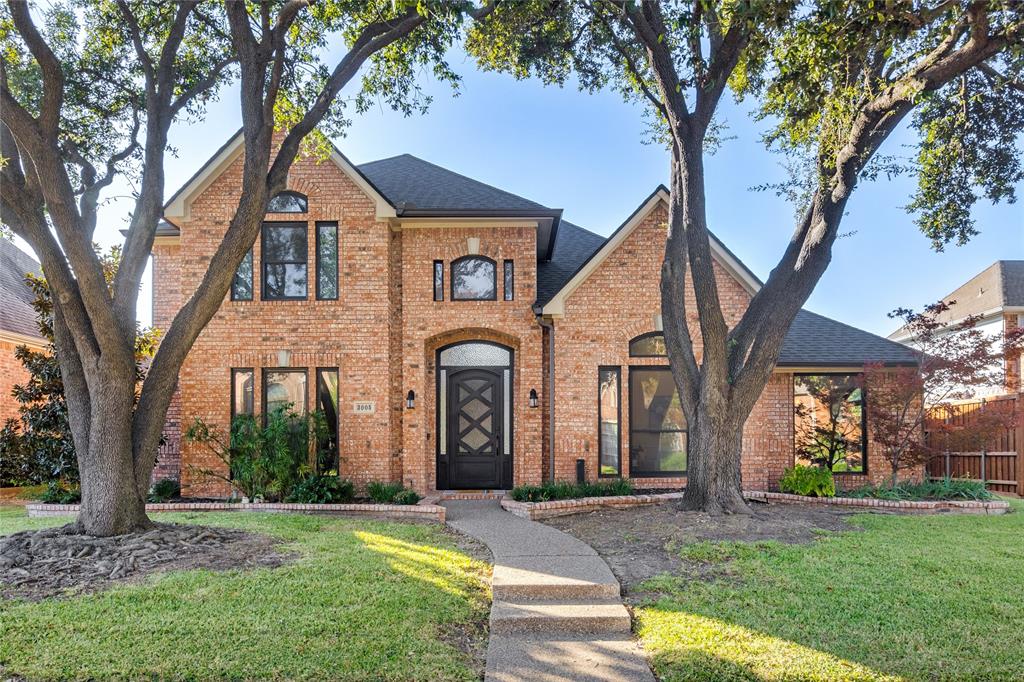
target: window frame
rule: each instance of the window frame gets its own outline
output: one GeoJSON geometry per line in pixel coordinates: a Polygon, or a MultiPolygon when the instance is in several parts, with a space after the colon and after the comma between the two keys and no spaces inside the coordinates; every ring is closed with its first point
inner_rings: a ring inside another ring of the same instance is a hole
{"type": "Polygon", "coordinates": [[[679,478],[687,476],[688,472],[690,442],[688,432],[688,422],[686,429],[653,430],[649,429],[638,429],[634,427],[635,422],[633,412],[633,389],[634,379],[637,371],[663,370],[671,374],[671,367],[667,365],[631,365],[628,372],[629,422],[629,450],[630,478],[679,478]],[[639,471],[634,468],[633,455],[633,436],[634,432],[645,433],[686,433],[686,454],[687,468],[681,471],[653,472],[639,471]]]}
{"type": "Polygon", "coordinates": [[[444,292],[445,288],[444,277],[445,273],[444,260],[434,260],[432,274],[433,300],[437,302],[445,300],[444,292]],[[440,275],[440,281],[437,280],[440,275]]]}
{"type": "MultiPolygon", "coordinates": [[[[255,367],[232,367],[230,370],[230,416],[232,424],[235,418],[240,415],[236,411],[236,406],[237,398],[235,378],[236,374],[249,373],[254,384],[255,382],[255,367]]],[[[253,412],[248,416],[253,416],[256,414],[255,393],[255,385],[253,388],[253,412]]]]}
{"type": "Polygon", "coordinates": [[[268,200],[266,213],[278,215],[283,214],[308,214],[308,196],[300,192],[293,190],[282,190],[268,200]],[[276,211],[271,209],[270,205],[276,198],[286,196],[298,198],[302,201],[303,210],[295,211],[276,211]]]}
{"type": "MultiPolygon", "coordinates": [[[[316,283],[316,300],[327,301],[337,301],[340,296],[340,254],[339,225],[337,221],[316,221],[315,226],[315,255],[316,265],[315,269],[316,283]],[[326,297],[322,294],[321,285],[321,277],[323,260],[321,256],[321,227],[334,228],[335,250],[334,268],[335,290],[335,295],[331,297],[326,297]]],[[[308,294],[308,264],[307,266],[307,296],[308,294]]]]}
{"type": "Polygon", "coordinates": [[[309,272],[308,233],[309,223],[304,221],[264,221],[261,226],[261,282],[260,292],[262,301],[304,301],[309,299],[309,285],[308,278],[309,272]],[[269,261],[267,257],[266,236],[268,227],[277,228],[304,229],[305,233],[306,252],[304,261],[269,261]],[[304,265],[306,269],[305,293],[301,296],[270,296],[266,285],[267,277],[267,268],[271,265],[304,265]]]}
{"type": "MultiPolygon", "coordinates": [[[[315,389],[317,397],[316,402],[317,409],[320,409],[320,378],[322,373],[329,372],[333,372],[337,380],[337,388],[338,392],[335,419],[334,446],[334,456],[335,468],[332,470],[339,476],[341,475],[340,458],[341,413],[340,408],[341,404],[340,395],[341,386],[340,381],[340,368],[336,366],[332,367],[315,367],[315,374],[316,382],[315,389]]],[[[317,445],[319,454],[319,443],[317,445]]],[[[317,472],[322,474],[325,472],[317,472]]]]}
{"type": "Polygon", "coordinates": [[[623,477],[622,460],[622,402],[621,398],[622,382],[622,367],[618,365],[599,365],[597,377],[597,419],[598,447],[597,472],[598,478],[619,478],[623,477]],[[602,424],[601,393],[601,383],[602,372],[612,371],[616,374],[617,402],[617,470],[617,474],[606,474],[602,472],[603,450],[604,441],[601,428],[602,424]]]}
{"type": "Polygon", "coordinates": [[[497,262],[493,259],[483,255],[475,255],[469,254],[451,261],[449,270],[450,280],[450,301],[470,302],[477,301],[498,301],[497,276],[497,262]],[[482,260],[488,262],[492,265],[492,286],[493,296],[486,298],[460,298],[455,296],[455,269],[458,264],[467,260],[482,260]]]}
{"type": "MultiPolygon", "coordinates": [[[[243,259],[243,263],[247,258],[250,264],[249,273],[249,293],[248,297],[244,297],[236,296],[236,290],[235,283],[238,278],[238,266],[232,280],[230,291],[230,301],[249,302],[254,300],[255,287],[254,282],[254,248],[250,247],[243,259]]],[[[238,263],[240,268],[242,263],[238,263]]]]}
{"type": "Polygon", "coordinates": [[[514,282],[515,278],[514,263],[514,259],[503,259],[503,301],[514,301],[514,291],[515,287],[514,282]]]}
{"type": "Polygon", "coordinates": [[[664,331],[651,331],[637,336],[630,339],[628,343],[629,357],[640,358],[667,358],[667,347],[665,354],[643,354],[634,352],[633,347],[635,343],[654,337],[662,337],[664,342],[664,331]]]}
{"type": "Polygon", "coordinates": [[[304,375],[305,379],[305,383],[303,411],[304,416],[309,416],[309,395],[308,368],[288,367],[262,367],[261,383],[262,417],[263,425],[266,426],[269,415],[267,399],[267,375],[270,373],[300,373],[304,375]]]}
{"type": "MultiPolygon", "coordinates": [[[[860,386],[861,394],[861,445],[862,471],[844,471],[840,472],[832,471],[833,475],[850,476],[866,476],[869,472],[869,463],[868,450],[869,446],[867,410],[868,395],[867,386],[860,386]]],[[[796,379],[801,376],[839,376],[854,377],[863,376],[862,372],[822,371],[820,372],[796,372],[792,373],[791,391],[793,465],[797,465],[797,439],[796,418],[795,387],[796,379]]]]}

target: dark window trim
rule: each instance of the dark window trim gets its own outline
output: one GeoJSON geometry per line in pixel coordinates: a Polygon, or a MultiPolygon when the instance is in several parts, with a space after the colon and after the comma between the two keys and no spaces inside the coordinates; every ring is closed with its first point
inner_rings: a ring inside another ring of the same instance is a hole
{"type": "Polygon", "coordinates": [[[341,472],[340,449],[341,423],[341,409],[340,390],[341,386],[340,379],[340,368],[336,366],[334,367],[315,367],[315,373],[316,383],[315,390],[317,394],[317,409],[319,409],[319,387],[320,376],[322,372],[333,372],[337,375],[338,383],[337,387],[338,393],[338,404],[336,408],[335,422],[335,437],[334,450],[337,473],[340,477],[341,472]]]}
{"type": "Polygon", "coordinates": [[[263,416],[262,418],[264,426],[266,425],[268,416],[267,405],[267,377],[268,373],[302,373],[306,379],[306,388],[304,392],[304,414],[309,415],[309,393],[308,368],[282,367],[262,367],[261,386],[261,404],[263,416]]]}
{"type": "Polygon", "coordinates": [[[308,232],[309,222],[297,221],[264,221],[261,227],[261,300],[276,301],[287,301],[291,300],[300,301],[308,300],[309,292],[309,276],[308,232]],[[303,227],[306,231],[306,250],[305,259],[301,261],[278,261],[268,262],[266,255],[266,227],[284,227],[297,229],[303,227]],[[306,265],[306,293],[302,296],[270,296],[267,292],[266,279],[268,265],[300,265],[306,265]]]}
{"type": "MultiPolygon", "coordinates": [[[[867,411],[867,403],[868,399],[867,386],[860,386],[861,394],[861,441],[863,466],[861,471],[832,472],[834,475],[849,476],[866,476],[869,471],[869,464],[868,449],[869,445],[867,411]]],[[[856,377],[863,376],[863,372],[799,372],[792,374],[793,378],[791,382],[791,402],[793,433],[793,464],[796,464],[797,446],[796,448],[795,379],[800,376],[845,376],[856,377]]]]}
{"type": "Polygon", "coordinates": [[[514,281],[515,277],[514,266],[514,261],[511,259],[505,259],[503,262],[503,300],[508,301],[514,300],[514,281]]]}
{"type": "Polygon", "coordinates": [[[304,214],[308,213],[308,196],[300,192],[292,190],[283,190],[272,197],[268,202],[267,213],[276,214],[285,214],[287,213],[304,214]],[[275,199],[281,196],[288,196],[300,198],[305,210],[297,211],[272,211],[269,204],[275,199]]]}
{"type": "Polygon", "coordinates": [[[444,301],[444,292],[445,288],[444,283],[444,279],[445,269],[443,260],[434,260],[432,274],[433,300],[436,301],[444,301]],[[438,286],[438,276],[440,273],[440,286],[438,286]]]}
{"type": "Polygon", "coordinates": [[[660,331],[652,331],[637,336],[631,339],[628,344],[629,352],[629,357],[646,358],[661,358],[668,356],[665,354],[642,354],[633,352],[633,345],[636,343],[645,339],[659,336],[663,337],[664,333],[660,331]]]}
{"type": "MultiPolygon", "coordinates": [[[[235,408],[237,399],[235,388],[235,378],[236,374],[246,372],[251,373],[253,382],[255,382],[255,368],[251,367],[233,367],[230,371],[230,390],[231,394],[230,401],[230,409],[231,421],[232,423],[237,415],[235,408]]],[[[255,414],[255,401],[252,409],[255,414]]],[[[255,385],[253,388],[255,395],[255,385]]]]}
{"type": "MultiPolygon", "coordinates": [[[[316,300],[338,300],[340,293],[340,257],[339,226],[337,221],[316,221],[315,226],[316,272],[316,300]],[[321,246],[321,227],[333,227],[335,238],[335,295],[332,297],[326,297],[321,294],[321,271],[322,262],[320,246],[321,246]]],[[[308,290],[308,276],[307,278],[307,292],[308,290]]]]}
{"type": "Polygon", "coordinates": [[[450,301],[497,301],[497,264],[495,260],[483,255],[466,255],[452,261],[450,267],[450,301]],[[484,260],[490,262],[493,267],[492,289],[493,295],[487,298],[457,298],[455,295],[455,276],[454,272],[456,265],[463,261],[473,259],[484,260]]]}
{"type": "Polygon", "coordinates": [[[629,427],[629,446],[630,478],[676,478],[686,476],[688,470],[661,472],[647,472],[635,470],[633,464],[633,433],[687,433],[686,445],[687,465],[689,462],[689,444],[688,429],[663,429],[659,430],[645,429],[635,429],[632,406],[633,386],[635,371],[665,370],[671,373],[671,367],[667,365],[632,365],[628,367],[629,427]]]}
{"type": "Polygon", "coordinates": [[[621,366],[599,365],[598,370],[597,420],[598,424],[598,451],[597,472],[599,478],[622,478],[622,408],[621,391],[622,387],[621,366]],[[617,438],[618,442],[617,465],[618,474],[603,474],[601,468],[603,457],[603,435],[601,430],[602,422],[601,399],[601,374],[606,371],[614,371],[616,375],[616,384],[618,392],[617,401],[617,438]]]}

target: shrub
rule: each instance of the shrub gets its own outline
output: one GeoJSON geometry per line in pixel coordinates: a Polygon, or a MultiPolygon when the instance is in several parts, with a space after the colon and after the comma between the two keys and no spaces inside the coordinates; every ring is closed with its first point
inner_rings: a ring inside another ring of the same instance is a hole
{"type": "Polygon", "coordinates": [[[287,499],[288,502],[307,504],[334,504],[351,502],[354,498],[354,485],[351,480],[332,475],[312,475],[300,481],[297,485],[293,487],[287,499]]]}
{"type": "Polygon", "coordinates": [[[288,498],[294,488],[313,472],[314,444],[323,442],[328,436],[326,422],[321,412],[303,415],[294,412],[289,408],[280,408],[267,416],[265,426],[260,415],[239,415],[232,420],[230,432],[227,436],[197,418],[185,433],[186,440],[203,445],[226,465],[222,469],[196,468],[197,475],[202,478],[216,478],[226,482],[250,499],[262,498],[268,501],[279,501],[288,498]]]}
{"type": "Polygon", "coordinates": [[[166,478],[155,482],[151,487],[147,498],[149,502],[158,503],[166,502],[171,499],[179,496],[181,490],[179,482],[172,478],[166,478]]]}
{"type": "Polygon", "coordinates": [[[81,500],[81,492],[79,484],[61,480],[49,482],[45,491],[40,498],[41,502],[52,504],[78,504],[81,500]]]}
{"type": "Polygon", "coordinates": [[[373,501],[380,505],[414,505],[420,501],[420,497],[398,481],[387,482],[378,480],[372,480],[367,486],[367,493],[373,501]],[[409,500],[411,495],[417,496],[413,502],[398,502],[397,498],[402,495],[404,500],[409,500]]]}
{"type": "Polygon", "coordinates": [[[987,490],[982,482],[966,479],[945,478],[932,481],[917,482],[905,481],[892,486],[885,485],[879,486],[869,485],[843,492],[843,496],[858,498],[870,498],[901,501],[926,500],[942,501],[947,500],[966,500],[983,501],[992,499],[993,495],[987,490]]]}
{"type": "Polygon", "coordinates": [[[392,503],[398,505],[415,505],[423,498],[411,489],[403,489],[392,497],[392,503]]]}
{"type": "Polygon", "coordinates": [[[787,469],[779,483],[780,490],[785,493],[815,497],[834,497],[836,490],[832,472],[826,468],[811,466],[797,465],[787,469]]]}
{"type": "Polygon", "coordinates": [[[607,481],[577,483],[561,482],[546,482],[540,485],[524,485],[515,487],[511,492],[512,499],[523,502],[538,502],[554,500],[575,499],[591,497],[618,496],[634,494],[634,487],[628,479],[612,479],[607,481]]]}

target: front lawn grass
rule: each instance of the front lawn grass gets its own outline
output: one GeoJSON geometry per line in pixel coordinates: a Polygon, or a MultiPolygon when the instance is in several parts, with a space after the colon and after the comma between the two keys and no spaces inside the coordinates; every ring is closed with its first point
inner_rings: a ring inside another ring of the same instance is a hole
{"type": "Polygon", "coordinates": [[[658,595],[635,609],[638,633],[661,680],[1024,680],[1024,503],[1012,502],[1014,513],[1001,516],[926,516],[858,515],[853,522],[865,532],[827,533],[808,545],[721,543],[696,543],[679,548],[684,560],[715,565],[718,577],[707,582],[663,575],[640,586],[658,595]]]}
{"type": "MultiPolygon", "coordinates": [[[[452,538],[436,526],[283,514],[160,514],[157,520],[229,526],[279,537],[287,543],[282,549],[299,553],[297,561],[278,568],[235,572],[187,571],[158,575],[142,585],[124,586],[99,594],[38,602],[0,602],[0,677],[19,676],[30,679],[161,679],[470,680],[480,675],[473,658],[450,642],[485,626],[489,607],[488,566],[458,550],[452,538]]],[[[0,508],[0,534],[65,523],[67,519],[26,519],[23,509],[0,508]]]]}

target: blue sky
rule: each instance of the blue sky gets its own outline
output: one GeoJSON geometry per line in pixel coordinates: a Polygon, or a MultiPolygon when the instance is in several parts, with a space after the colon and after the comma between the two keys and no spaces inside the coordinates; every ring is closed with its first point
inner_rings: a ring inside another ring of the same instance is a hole
{"type": "MultiPolygon", "coordinates": [[[[454,64],[464,77],[460,97],[452,97],[448,85],[426,84],[435,101],[427,115],[405,118],[382,106],[356,117],[346,137],[335,142],[356,164],[407,152],[549,206],[563,208],[565,218],[604,236],[614,230],[659,183],[668,182],[668,155],[663,148],[643,144],[645,129],[640,109],[610,92],[593,95],[476,71],[471,62],[456,55],[454,64]]],[[[997,259],[1024,259],[1024,203],[993,206],[979,202],[975,214],[982,233],[964,247],[949,246],[944,253],[936,253],[902,208],[913,190],[913,180],[904,177],[860,185],[851,202],[841,231],[851,234],[837,243],[831,265],[806,306],[812,310],[883,335],[895,328],[885,314],[897,306],[919,307],[946,294],[997,259]]],[[[709,226],[760,278],[766,278],[782,251],[794,226],[793,207],[770,192],[753,192],[750,187],[785,178],[781,158],[766,151],[759,139],[764,126],[753,121],[745,107],[726,100],[721,113],[731,138],[706,162],[709,226]]],[[[169,138],[179,154],[167,162],[167,195],[173,193],[240,125],[236,87],[225,90],[203,121],[176,125],[169,138]]],[[[118,243],[132,201],[116,198],[104,206],[96,239],[106,245],[118,243]]],[[[904,131],[887,142],[885,154],[909,154],[909,135],[904,131]]],[[[149,322],[151,291],[148,277],[140,299],[139,318],[149,322]]],[[[126,187],[114,187],[112,195],[126,196],[126,187]]]]}

